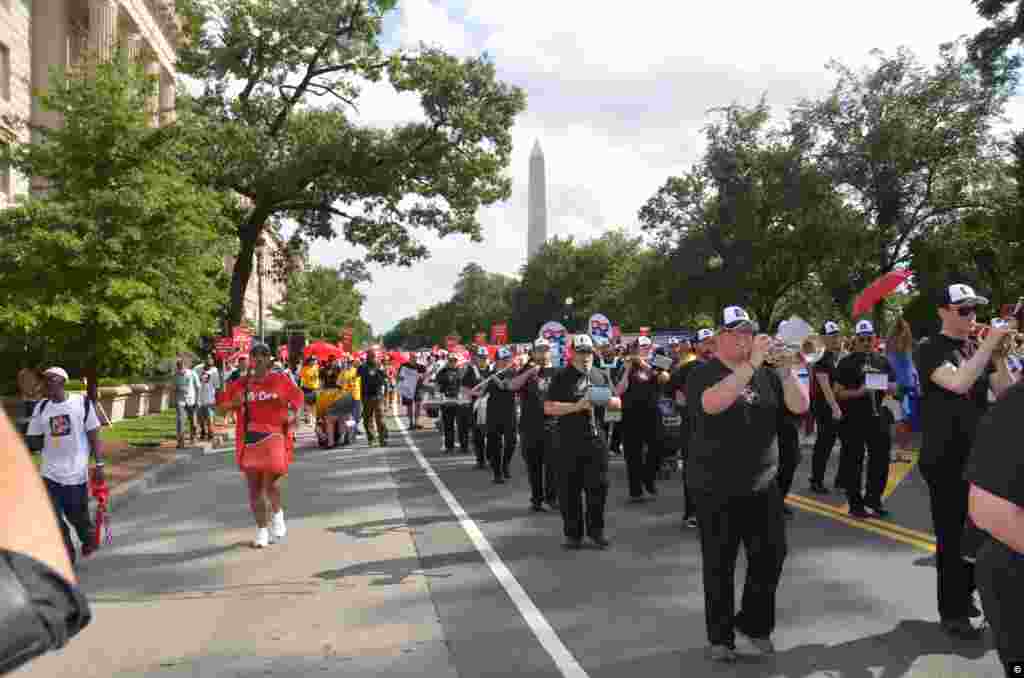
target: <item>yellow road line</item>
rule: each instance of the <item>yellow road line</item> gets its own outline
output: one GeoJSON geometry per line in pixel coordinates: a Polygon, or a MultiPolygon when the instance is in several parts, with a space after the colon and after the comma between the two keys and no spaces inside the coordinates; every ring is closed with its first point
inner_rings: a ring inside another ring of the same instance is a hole
{"type": "Polygon", "coordinates": [[[791,505],[802,510],[820,515],[859,529],[892,539],[932,553],[935,552],[934,537],[921,532],[876,519],[859,519],[851,517],[843,511],[831,505],[813,500],[797,495],[791,495],[785,500],[791,505]]]}
{"type": "Polygon", "coordinates": [[[917,464],[918,456],[918,452],[915,450],[893,449],[894,457],[909,455],[911,461],[903,462],[894,462],[890,465],[886,488],[883,494],[883,498],[887,499],[895,490],[917,464]]]}

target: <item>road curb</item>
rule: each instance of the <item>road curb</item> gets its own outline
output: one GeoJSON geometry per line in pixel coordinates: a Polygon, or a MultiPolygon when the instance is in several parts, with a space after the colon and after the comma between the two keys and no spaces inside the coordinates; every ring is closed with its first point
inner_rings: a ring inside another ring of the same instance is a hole
{"type": "MultiPolygon", "coordinates": [[[[203,446],[182,448],[171,461],[160,463],[146,470],[138,477],[119,485],[111,490],[107,510],[113,512],[119,503],[128,502],[146,491],[186,464],[197,458],[201,458],[205,454],[203,446]]],[[[89,507],[94,513],[98,505],[94,497],[90,497],[89,507]]]]}

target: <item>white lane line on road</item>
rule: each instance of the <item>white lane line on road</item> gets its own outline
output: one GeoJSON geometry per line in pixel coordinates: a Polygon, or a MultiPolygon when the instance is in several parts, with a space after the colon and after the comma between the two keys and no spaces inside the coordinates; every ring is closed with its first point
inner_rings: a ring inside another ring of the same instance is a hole
{"type": "Polygon", "coordinates": [[[504,589],[535,636],[552,659],[562,675],[568,678],[590,678],[586,672],[558,636],[547,620],[496,552],[473,519],[467,514],[451,491],[447,487],[413,440],[400,416],[395,416],[398,426],[415,457],[475,547],[481,555],[498,581],[504,589]]]}

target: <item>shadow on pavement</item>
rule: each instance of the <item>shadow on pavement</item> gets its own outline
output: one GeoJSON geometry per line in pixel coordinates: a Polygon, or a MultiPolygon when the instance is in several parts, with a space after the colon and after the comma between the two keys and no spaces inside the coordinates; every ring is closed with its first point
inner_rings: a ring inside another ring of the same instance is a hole
{"type": "Polygon", "coordinates": [[[478,564],[482,562],[482,558],[477,551],[464,551],[421,557],[411,557],[355,563],[343,568],[323,571],[313,574],[313,577],[324,580],[334,580],[352,576],[383,575],[387,578],[376,579],[370,583],[378,586],[400,584],[408,577],[414,574],[432,578],[450,578],[452,573],[432,573],[431,570],[457,565],[478,564]]]}
{"type": "MultiPolygon", "coordinates": [[[[585,666],[592,678],[631,675],[668,675],[667,664],[676,662],[683,675],[726,675],[741,678],[762,678],[766,676],[793,678],[807,678],[811,676],[827,676],[831,678],[895,678],[907,675],[918,660],[929,655],[955,656],[965,660],[978,660],[986,654],[987,642],[959,643],[943,633],[937,624],[918,620],[902,620],[890,631],[834,645],[804,644],[769,657],[761,658],[741,654],[737,663],[733,665],[714,663],[709,660],[707,647],[695,647],[683,651],[656,653],[618,663],[604,663],[599,666],[585,666]]],[[[930,668],[921,668],[917,675],[935,675],[930,668]]],[[[968,675],[954,670],[947,675],[968,675]]]]}

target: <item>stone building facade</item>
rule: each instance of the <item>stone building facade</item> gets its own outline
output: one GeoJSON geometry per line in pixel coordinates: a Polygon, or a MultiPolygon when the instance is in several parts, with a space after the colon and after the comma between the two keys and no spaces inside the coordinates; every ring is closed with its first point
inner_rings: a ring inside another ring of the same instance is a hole
{"type": "MultiPolygon", "coordinates": [[[[55,114],[43,110],[31,93],[49,89],[51,70],[61,71],[80,63],[89,55],[108,59],[116,45],[123,45],[132,57],[142,62],[148,74],[159,81],[159,93],[154,95],[147,108],[151,113],[154,126],[173,120],[175,106],[176,48],[180,26],[173,0],[0,0],[0,143],[27,142],[27,132],[13,130],[2,122],[4,117],[31,120],[34,126],[53,127],[61,124],[55,114]]],[[[7,168],[0,168],[0,207],[10,204],[18,196],[31,190],[30,182],[7,168]]]]}

